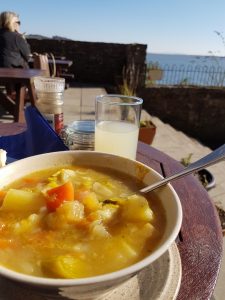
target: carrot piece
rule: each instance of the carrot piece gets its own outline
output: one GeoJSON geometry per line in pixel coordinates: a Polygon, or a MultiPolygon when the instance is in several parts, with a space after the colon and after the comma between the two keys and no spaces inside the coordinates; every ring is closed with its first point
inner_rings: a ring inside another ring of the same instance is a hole
{"type": "Polygon", "coordinates": [[[62,185],[49,190],[47,192],[48,197],[47,198],[47,207],[50,212],[52,212],[56,210],[64,201],[70,201],[74,200],[74,189],[73,185],[71,181],[69,181],[62,185]]]}
{"type": "Polygon", "coordinates": [[[39,180],[31,178],[30,178],[26,177],[28,178],[24,178],[23,180],[25,183],[26,184],[33,184],[37,182],[39,180]]]}

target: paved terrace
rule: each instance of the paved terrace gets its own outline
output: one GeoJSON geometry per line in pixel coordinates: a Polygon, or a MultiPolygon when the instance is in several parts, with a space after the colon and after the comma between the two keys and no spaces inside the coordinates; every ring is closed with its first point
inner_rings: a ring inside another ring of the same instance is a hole
{"type": "MultiPolygon", "coordinates": [[[[177,160],[180,161],[181,158],[186,157],[191,153],[193,153],[192,162],[207,154],[211,151],[211,149],[202,145],[195,140],[176,130],[168,124],[166,124],[156,117],[152,117],[144,111],[142,113],[142,119],[147,119],[151,118],[157,127],[156,135],[153,142],[152,146],[159,150],[160,150],[177,160]]],[[[64,120],[65,126],[75,120],[94,120],[95,104],[95,95],[106,94],[105,88],[95,87],[71,87],[65,91],[64,104],[64,120]]],[[[225,211],[225,161],[214,166],[207,168],[214,174],[216,181],[216,187],[211,189],[209,192],[211,198],[217,206],[223,208],[225,211]]],[[[214,293],[213,299],[218,300],[224,299],[225,290],[224,286],[225,276],[225,249],[224,251],[224,262],[223,260],[220,273],[214,293]]],[[[1,121],[4,122],[12,122],[11,116],[7,115],[3,115],[1,121]]]]}

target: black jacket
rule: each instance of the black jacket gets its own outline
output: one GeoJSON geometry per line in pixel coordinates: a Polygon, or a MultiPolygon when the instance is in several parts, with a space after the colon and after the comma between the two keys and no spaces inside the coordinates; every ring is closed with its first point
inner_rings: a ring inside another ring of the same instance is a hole
{"type": "Polygon", "coordinates": [[[0,67],[13,68],[27,68],[28,66],[28,62],[30,54],[30,48],[28,44],[24,38],[19,33],[15,32],[11,32],[5,29],[0,29],[0,67]]]}

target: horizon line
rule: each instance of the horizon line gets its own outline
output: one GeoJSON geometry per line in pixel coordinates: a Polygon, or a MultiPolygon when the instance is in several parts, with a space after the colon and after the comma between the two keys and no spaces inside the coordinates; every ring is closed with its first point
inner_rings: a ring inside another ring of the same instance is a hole
{"type": "Polygon", "coordinates": [[[168,55],[180,55],[195,56],[201,56],[214,57],[212,56],[221,57],[225,57],[225,55],[220,55],[211,53],[210,55],[210,53],[206,54],[195,54],[191,53],[193,54],[189,53],[179,53],[173,52],[175,53],[169,52],[148,52],[147,50],[147,54],[155,54],[159,55],[157,54],[168,55]]]}

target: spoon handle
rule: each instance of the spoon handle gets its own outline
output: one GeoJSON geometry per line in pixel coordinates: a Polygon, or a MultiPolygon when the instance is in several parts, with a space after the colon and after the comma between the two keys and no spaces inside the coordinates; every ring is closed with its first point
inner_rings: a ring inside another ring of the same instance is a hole
{"type": "Polygon", "coordinates": [[[181,178],[196,171],[203,169],[203,168],[217,163],[225,159],[225,144],[223,145],[197,161],[191,164],[183,170],[171,176],[165,178],[160,181],[155,183],[140,190],[141,193],[145,193],[149,192],[166,184],[176,179],[181,178]]]}

